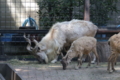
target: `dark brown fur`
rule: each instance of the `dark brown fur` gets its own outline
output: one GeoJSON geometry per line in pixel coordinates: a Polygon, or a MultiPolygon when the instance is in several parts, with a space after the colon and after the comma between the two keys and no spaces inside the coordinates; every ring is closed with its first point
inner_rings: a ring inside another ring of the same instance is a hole
{"type": "Polygon", "coordinates": [[[66,70],[67,64],[68,63],[64,60],[62,60],[61,63],[63,67],[63,70],[66,70]]]}

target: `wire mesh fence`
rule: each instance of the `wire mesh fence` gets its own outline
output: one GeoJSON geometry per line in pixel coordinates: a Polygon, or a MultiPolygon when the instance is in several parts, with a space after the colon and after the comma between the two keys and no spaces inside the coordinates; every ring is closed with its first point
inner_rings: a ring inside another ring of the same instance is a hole
{"type": "MultiPolygon", "coordinates": [[[[18,30],[19,28],[29,16],[34,19],[39,27],[39,29],[49,29],[55,22],[62,21],[67,21],[73,19],[83,19],[84,13],[84,0],[75,0],[77,1],[69,0],[18,0],[0,0],[0,29],[3,30],[18,30]]],[[[106,0],[104,4],[102,4],[104,0],[102,1],[90,0],[90,15],[91,21],[95,23],[96,25],[104,27],[106,26],[109,27],[117,27],[115,26],[119,25],[119,17],[120,11],[119,13],[120,7],[119,8],[120,1],[118,0],[110,0],[114,2],[111,2],[106,0]],[[103,6],[106,5],[108,6],[103,6]]]]}
{"type": "MultiPolygon", "coordinates": [[[[72,19],[83,19],[84,13],[84,0],[74,0],[76,1],[70,0],[0,0],[0,42],[0,49],[1,55],[29,55],[28,51],[26,50],[27,42],[24,40],[23,35],[24,33],[29,34],[32,36],[34,35],[39,42],[43,36],[49,31],[47,30],[41,30],[44,29],[49,29],[54,23],[64,21],[68,21],[72,19]],[[38,25],[38,30],[34,29],[35,25],[31,24],[30,25],[31,21],[29,21],[29,17],[30,17],[35,20],[37,27],[38,25]]],[[[114,0],[115,1],[119,1],[117,2],[109,3],[113,5],[112,6],[104,7],[102,0],[97,0],[99,1],[94,0],[90,0],[91,5],[90,6],[90,20],[100,28],[109,28],[113,29],[114,28],[119,29],[116,27],[119,27],[120,23],[120,11],[119,13],[120,7],[119,8],[120,1],[118,0],[114,0]],[[109,10],[110,12],[106,13],[110,7],[113,7],[109,10]],[[110,13],[112,10],[113,9],[112,15],[111,13],[110,13]],[[102,6],[99,5],[103,4],[102,5],[102,6]]],[[[108,38],[105,41],[112,35],[115,33],[109,34],[107,33],[108,38]]],[[[100,36],[99,35],[96,37],[101,38],[105,36],[100,34],[100,36]]],[[[105,4],[109,4],[107,3],[105,2],[105,4]]],[[[114,1],[112,0],[110,0],[110,1],[114,1]]],[[[107,34],[105,33],[104,33],[105,35],[107,34]]]]}
{"type": "Polygon", "coordinates": [[[0,29],[5,29],[6,31],[6,29],[10,30],[14,30],[19,29],[19,28],[22,24],[27,17],[28,19],[28,16],[30,16],[34,18],[36,21],[38,25],[38,17],[37,12],[39,8],[38,7],[37,2],[40,0],[0,0],[0,16],[1,14],[0,19],[0,29]]]}

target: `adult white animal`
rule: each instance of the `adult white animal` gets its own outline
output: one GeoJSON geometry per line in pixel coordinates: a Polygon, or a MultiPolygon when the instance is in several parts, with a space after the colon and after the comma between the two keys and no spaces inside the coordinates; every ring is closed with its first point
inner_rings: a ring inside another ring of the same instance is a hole
{"type": "MultiPolygon", "coordinates": [[[[51,62],[53,63],[57,61],[57,58],[64,46],[68,45],[70,46],[72,42],[80,37],[85,36],[90,36],[94,37],[97,31],[98,27],[92,23],[93,22],[82,20],[74,19],[70,21],[58,22],[54,24],[46,35],[42,38],[40,42],[37,42],[35,39],[34,41],[36,45],[34,48],[31,48],[30,44],[28,46],[28,51],[38,56],[37,57],[37,58],[42,61],[45,61],[46,63],[51,62]]],[[[27,38],[25,37],[25,39],[29,39],[27,38]]],[[[30,43],[30,39],[29,42],[30,43]]]]}
{"type": "Polygon", "coordinates": [[[92,37],[85,36],[81,37],[74,41],[73,42],[70,48],[65,56],[65,58],[64,56],[61,62],[63,66],[64,71],[65,70],[67,66],[71,61],[73,58],[78,57],[78,65],[76,67],[77,70],[80,66],[81,68],[82,62],[82,60],[81,60],[83,56],[84,55],[88,55],[89,57],[89,62],[87,66],[87,67],[90,66],[91,62],[90,52],[93,52],[97,58],[97,66],[99,62],[99,58],[97,53],[96,46],[97,40],[93,37],[92,37]]]}

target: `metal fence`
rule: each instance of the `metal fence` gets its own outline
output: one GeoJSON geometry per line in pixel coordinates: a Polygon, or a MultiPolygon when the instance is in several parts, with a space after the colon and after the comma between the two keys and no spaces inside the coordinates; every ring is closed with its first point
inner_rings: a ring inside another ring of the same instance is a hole
{"type": "Polygon", "coordinates": [[[41,0],[0,0],[0,29],[5,30],[18,30],[21,25],[22,27],[22,23],[26,20],[24,19],[27,19],[29,15],[36,20],[36,21],[38,25],[38,17],[39,19],[37,12],[39,8],[38,7],[37,2],[41,0]]]}
{"type": "Polygon", "coordinates": [[[31,35],[35,35],[37,39],[40,39],[41,36],[45,34],[45,32],[36,30],[34,28],[35,25],[30,25],[28,20],[27,22],[27,19],[29,19],[29,15],[32,19],[33,20],[35,20],[37,26],[39,26],[39,18],[37,12],[39,9],[38,5],[37,3],[41,0],[0,0],[0,56],[1,54],[0,58],[3,59],[7,59],[10,57],[8,56],[25,55],[29,55],[28,51],[26,49],[27,43],[24,39],[23,37],[23,33],[24,33],[28,34],[27,33],[31,35]],[[24,26],[30,26],[28,27],[24,28],[26,27],[24,26]],[[33,30],[28,30],[28,29],[32,29],[33,30]],[[40,37],[39,35],[40,33],[40,37]]]}
{"type": "MultiPolygon", "coordinates": [[[[39,11],[39,7],[38,3],[43,0],[0,0],[0,52],[1,58],[8,58],[9,56],[24,55],[29,55],[28,51],[26,50],[27,42],[24,40],[23,35],[24,33],[29,34],[32,36],[36,36],[36,39],[39,40],[49,31],[47,30],[40,30],[41,29],[41,25],[38,23],[46,23],[48,22],[39,21],[39,16],[37,12],[39,11]],[[39,30],[36,30],[32,25],[32,29],[29,24],[25,24],[26,26],[30,26],[25,28],[26,27],[22,26],[29,17],[29,16],[35,20],[37,25],[39,28],[39,30]]],[[[78,4],[71,9],[73,9],[72,14],[74,14],[71,18],[71,19],[75,18],[82,19],[84,14],[79,11],[84,11],[84,5],[83,7],[82,2],[80,3],[82,0],[78,0],[79,2],[79,4],[77,3],[78,4]],[[80,16],[75,16],[76,14],[80,16]]],[[[111,14],[113,15],[109,15],[112,19],[108,21],[107,27],[114,27],[119,26],[119,14],[120,12],[116,13],[111,14]]],[[[119,32],[120,31],[110,32],[105,32],[99,31],[96,36],[97,39],[101,41],[105,41],[112,35],[119,32]]],[[[119,7],[120,1],[119,1],[117,5],[118,9],[120,9],[119,7]]],[[[61,15],[62,18],[60,18],[64,20],[68,20],[65,18],[63,19],[63,16],[61,15]]],[[[50,21],[53,23],[58,22],[56,21],[50,21]]],[[[55,17],[54,15],[50,17],[54,17],[53,20],[55,19],[55,17]]],[[[56,12],[52,13],[55,14],[55,13],[56,12]]],[[[53,26],[52,25],[48,25],[51,26],[53,26]]],[[[95,17],[97,18],[96,15],[95,17]]],[[[74,2],[75,4],[75,1],[74,2]]],[[[92,19],[91,20],[92,22],[92,19]]]]}
{"type": "MultiPolygon", "coordinates": [[[[1,34],[0,41],[0,56],[1,54],[0,59],[4,60],[3,59],[5,60],[13,58],[17,57],[15,58],[20,59],[34,59],[34,57],[30,55],[30,52],[29,54],[26,48],[27,44],[28,44],[23,37],[23,34],[26,33],[26,36],[29,35],[31,36],[29,37],[32,41],[34,35],[36,37],[34,38],[38,41],[40,41],[43,36],[49,31],[47,30],[0,30],[1,34]]],[[[33,45],[34,47],[34,44],[33,45]]]]}

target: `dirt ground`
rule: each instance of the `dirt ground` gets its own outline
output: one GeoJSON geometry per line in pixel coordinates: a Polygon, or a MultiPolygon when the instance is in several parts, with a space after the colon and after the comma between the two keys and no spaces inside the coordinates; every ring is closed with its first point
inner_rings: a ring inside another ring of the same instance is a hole
{"type": "Polygon", "coordinates": [[[63,70],[61,65],[60,62],[58,62],[54,64],[51,63],[47,64],[40,64],[36,61],[24,61],[14,60],[10,60],[12,61],[8,61],[5,63],[9,63],[16,71],[23,79],[24,80],[120,80],[120,62],[118,62],[116,66],[115,67],[115,68],[117,71],[118,72],[108,73],[107,69],[107,65],[106,61],[105,63],[100,63],[97,69],[95,66],[95,64],[92,64],[91,67],[87,68],[86,67],[87,63],[83,63],[82,67],[80,69],[76,70],[75,69],[76,62],[72,62],[68,65],[67,70],[63,70]]]}

